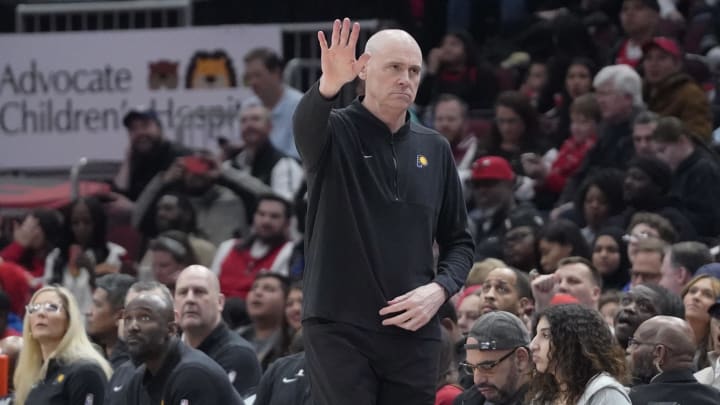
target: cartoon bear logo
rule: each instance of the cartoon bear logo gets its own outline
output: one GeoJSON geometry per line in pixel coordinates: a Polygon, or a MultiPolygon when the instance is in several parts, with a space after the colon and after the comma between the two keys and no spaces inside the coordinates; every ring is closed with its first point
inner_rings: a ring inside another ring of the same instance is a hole
{"type": "Polygon", "coordinates": [[[237,87],[236,75],[232,60],[224,50],[217,50],[213,52],[199,51],[194,54],[187,69],[186,80],[186,88],[191,89],[206,89],[229,88],[237,87]]]}
{"type": "Polygon", "coordinates": [[[178,68],[179,63],[166,60],[160,60],[158,61],[149,63],[149,68],[148,87],[152,90],[158,90],[163,87],[170,89],[176,89],[179,83],[178,68]]]}

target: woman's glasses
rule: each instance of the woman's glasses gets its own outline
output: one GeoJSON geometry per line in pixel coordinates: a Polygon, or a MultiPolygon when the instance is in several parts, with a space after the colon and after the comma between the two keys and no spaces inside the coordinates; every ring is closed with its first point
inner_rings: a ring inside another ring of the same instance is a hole
{"type": "Polygon", "coordinates": [[[30,304],[26,305],[26,312],[30,314],[34,314],[40,311],[47,313],[58,313],[62,309],[62,305],[51,302],[46,302],[44,303],[40,303],[30,304]]]}

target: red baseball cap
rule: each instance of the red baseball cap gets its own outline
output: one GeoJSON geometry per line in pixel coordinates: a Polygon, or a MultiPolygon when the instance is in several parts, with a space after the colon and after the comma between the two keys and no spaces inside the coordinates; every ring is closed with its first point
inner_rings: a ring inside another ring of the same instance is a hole
{"type": "Polygon", "coordinates": [[[565,304],[578,304],[579,300],[571,295],[562,293],[559,293],[554,295],[550,302],[550,306],[560,305],[565,304]]]}
{"type": "Polygon", "coordinates": [[[642,46],[643,54],[647,54],[650,49],[654,47],[657,47],[666,52],[677,58],[682,58],[682,52],[680,47],[676,41],[670,38],[664,37],[654,37],[653,39],[646,43],[642,46]]]}
{"type": "Polygon", "coordinates": [[[197,156],[186,156],[182,158],[184,168],[189,172],[195,174],[204,174],[208,172],[212,169],[212,164],[207,160],[197,156]]]}
{"type": "Polygon", "coordinates": [[[515,174],[507,160],[498,156],[487,156],[477,159],[472,166],[471,180],[496,180],[513,181],[515,178],[515,174]]]}

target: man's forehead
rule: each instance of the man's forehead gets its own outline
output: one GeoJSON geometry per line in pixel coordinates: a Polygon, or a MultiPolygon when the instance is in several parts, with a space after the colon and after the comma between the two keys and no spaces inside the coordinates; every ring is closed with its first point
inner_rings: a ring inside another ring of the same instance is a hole
{"type": "Polygon", "coordinates": [[[657,300],[658,296],[654,291],[647,287],[643,285],[639,285],[631,289],[626,295],[629,298],[633,300],[638,300],[643,299],[651,301],[657,300]]]}
{"type": "Polygon", "coordinates": [[[591,274],[590,270],[586,265],[579,263],[572,264],[568,264],[560,267],[556,270],[556,274],[562,278],[571,277],[579,279],[586,281],[590,278],[591,274]]]}
{"type": "Polygon", "coordinates": [[[126,305],[126,310],[131,308],[136,309],[144,308],[154,310],[163,307],[165,303],[163,302],[162,298],[155,294],[151,293],[142,292],[136,296],[131,299],[126,305]]]}
{"type": "Polygon", "coordinates": [[[485,282],[488,283],[492,281],[506,284],[515,285],[516,281],[516,276],[515,272],[510,269],[504,268],[496,268],[491,271],[486,278],[485,282]]]}

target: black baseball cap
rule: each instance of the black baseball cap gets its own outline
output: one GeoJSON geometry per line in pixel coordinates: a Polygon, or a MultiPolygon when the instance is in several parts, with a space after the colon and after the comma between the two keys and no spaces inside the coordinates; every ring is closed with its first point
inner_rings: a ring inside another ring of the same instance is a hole
{"type": "Polygon", "coordinates": [[[127,128],[129,128],[132,122],[136,120],[150,120],[155,122],[160,126],[162,126],[156,111],[145,106],[140,105],[133,108],[127,112],[123,119],[123,125],[127,128]]]}
{"type": "Polygon", "coordinates": [[[484,350],[508,350],[528,346],[530,342],[529,332],[521,320],[515,315],[505,311],[493,311],[482,315],[473,325],[467,336],[474,338],[478,343],[465,345],[465,349],[484,350]]]}

